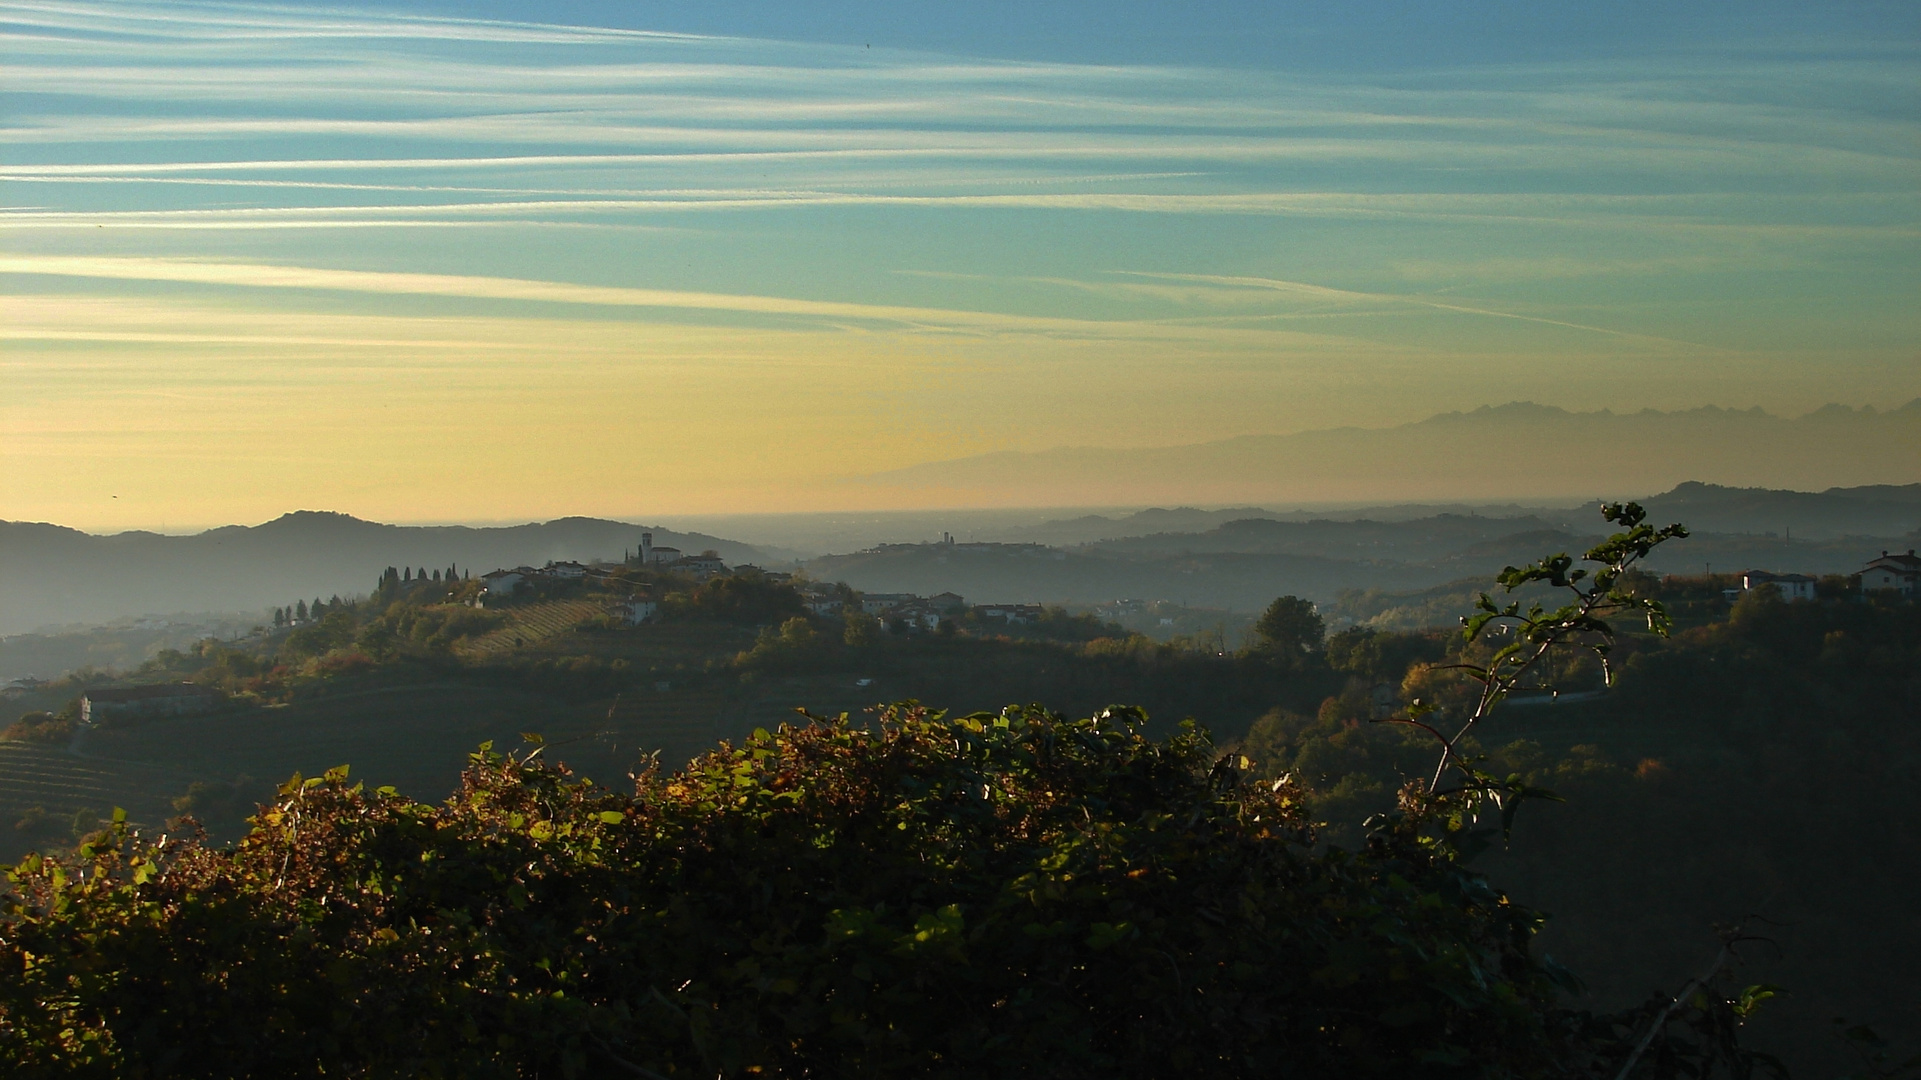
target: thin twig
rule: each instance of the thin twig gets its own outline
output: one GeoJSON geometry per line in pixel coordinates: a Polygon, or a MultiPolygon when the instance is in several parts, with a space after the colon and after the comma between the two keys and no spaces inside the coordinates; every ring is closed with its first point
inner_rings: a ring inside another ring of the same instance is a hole
{"type": "Polygon", "coordinates": [[[1707,972],[1686,984],[1661,1011],[1636,1045],[1614,1080],[1627,1080],[1636,1064],[1664,1027],[1670,1015],[1696,988],[1704,989],[1733,954],[1734,938],[1724,942],[1722,949],[1707,972]]]}

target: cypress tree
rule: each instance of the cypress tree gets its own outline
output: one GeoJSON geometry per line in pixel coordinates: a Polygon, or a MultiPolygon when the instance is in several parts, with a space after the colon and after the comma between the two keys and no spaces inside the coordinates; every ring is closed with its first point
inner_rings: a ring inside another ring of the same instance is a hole
{"type": "Polygon", "coordinates": [[[295,620],[302,622],[306,621],[308,614],[306,603],[302,600],[297,602],[295,620]]]}

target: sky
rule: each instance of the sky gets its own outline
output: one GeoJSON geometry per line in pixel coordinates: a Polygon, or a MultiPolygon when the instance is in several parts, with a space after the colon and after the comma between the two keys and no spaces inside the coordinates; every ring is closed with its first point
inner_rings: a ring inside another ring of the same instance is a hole
{"type": "Polygon", "coordinates": [[[323,508],[399,523],[901,508],[903,496],[861,476],[999,450],[1177,445],[1252,434],[1408,423],[1437,412],[1526,399],[1571,409],[1895,407],[1921,394],[1921,22],[1913,4],[976,3],[463,3],[349,6],[0,0],[0,518],[175,532],[323,508]]]}

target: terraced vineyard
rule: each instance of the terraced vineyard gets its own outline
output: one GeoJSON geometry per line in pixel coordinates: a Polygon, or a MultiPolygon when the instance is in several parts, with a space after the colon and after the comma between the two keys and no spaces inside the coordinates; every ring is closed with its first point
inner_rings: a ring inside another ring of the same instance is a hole
{"type": "Polygon", "coordinates": [[[468,661],[483,661],[503,655],[517,648],[561,634],[602,613],[605,605],[595,601],[581,600],[557,600],[497,610],[507,618],[507,624],[484,635],[464,641],[456,647],[457,654],[468,661]]]}
{"type": "Polygon", "coordinates": [[[336,765],[351,765],[353,777],[374,786],[392,784],[421,799],[437,800],[453,789],[466,756],[482,741],[492,740],[503,747],[517,745],[518,732],[558,730],[570,724],[573,709],[548,699],[491,686],[438,681],[403,685],[367,685],[300,700],[285,708],[245,710],[160,720],[94,733],[88,750],[103,756],[152,762],[203,778],[230,781],[242,776],[277,783],[297,771],[309,777],[336,765]]]}
{"type": "Polygon", "coordinates": [[[66,823],[82,810],[105,817],[115,807],[125,808],[134,822],[156,827],[173,815],[171,800],[184,792],[194,776],[176,768],[73,755],[66,748],[0,741],[0,862],[9,862],[33,847],[71,843],[66,823]],[[36,829],[34,819],[43,823],[36,829]]]}

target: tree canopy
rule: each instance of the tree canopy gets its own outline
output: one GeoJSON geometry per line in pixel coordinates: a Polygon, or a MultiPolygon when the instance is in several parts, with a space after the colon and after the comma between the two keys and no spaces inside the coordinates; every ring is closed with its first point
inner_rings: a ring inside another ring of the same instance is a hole
{"type": "Polygon", "coordinates": [[[1255,648],[1278,657],[1293,660],[1322,651],[1325,635],[1325,622],[1313,603],[1297,596],[1280,596],[1268,606],[1254,625],[1255,648]]]}

